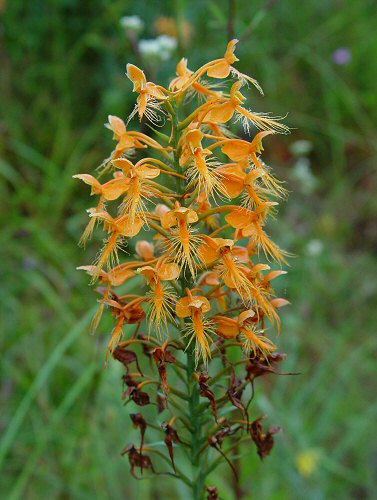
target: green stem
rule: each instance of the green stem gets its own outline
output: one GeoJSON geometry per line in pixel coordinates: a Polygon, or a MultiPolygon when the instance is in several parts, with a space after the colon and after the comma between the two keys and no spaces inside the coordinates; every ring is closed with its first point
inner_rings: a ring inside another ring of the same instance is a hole
{"type": "Polygon", "coordinates": [[[193,500],[201,500],[203,497],[205,482],[205,478],[203,466],[201,462],[201,455],[198,455],[202,440],[202,436],[201,413],[199,412],[200,394],[199,385],[195,377],[195,356],[194,347],[187,349],[187,382],[189,389],[189,398],[188,402],[190,421],[192,427],[191,438],[191,451],[190,455],[192,470],[192,480],[193,500]]]}

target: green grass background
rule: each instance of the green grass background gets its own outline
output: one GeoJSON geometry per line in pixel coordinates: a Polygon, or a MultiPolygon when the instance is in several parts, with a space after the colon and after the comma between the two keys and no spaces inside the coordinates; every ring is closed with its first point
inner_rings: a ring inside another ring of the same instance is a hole
{"type": "MultiPolygon", "coordinates": [[[[128,415],[130,409],[121,405],[120,368],[114,363],[104,369],[104,354],[111,322],[104,322],[94,338],[87,333],[96,298],[84,275],[74,269],[94,258],[96,242],[84,253],[77,245],[90,203],[87,190],[70,176],[77,172],[91,172],[111,150],[111,134],[102,127],[109,113],[126,117],[133,107],[134,95],[124,74],[126,62],[138,62],[119,22],[121,16],[137,14],[146,22],[145,38],[154,38],[153,20],[162,15],[189,22],[193,31],[185,52],[192,68],[221,55],[228,39],[229,5],[235,5],[234,31],[239,43],[240,69],[259,79],[266,93],[264,99],[253,94],[252,107],[288,116],[286,122],[294,128],[291,135],[266,141],[266,156],[281,178],[287,181],[291,195],[271,228],[277,242],[295,254],[288,275],[280,280],[280,293],[293,303],[284,312],[279,348],[290,355],[283,369],[301,372],[300,376],[268,378],[258,383],[253,415],[267,414],[269,424],[283,426],[271,456],[261,464],[252,445],[243,448],[242,485],[249,493],[245,497],[265,500],[306,499],[375,499],[377,458],[376,428],[377,266],[376,260],[377,226],[376,166],[377,72],[376,3],[372,0],[191,1],[63,0],[4,0],[0,1],[0,203],[1,207],[0,284],[0,478],[0,499],[131,499],[188,497],[174,481],[161,477],[137,482],[130,478],[128,462],[119,453],[134,435],[128,415]],[[353,57],[348,65],[335,65],[331,54],[340,47],[348,47],[353,57]],[[313,150],[302,158],[291,153],[292,142],[303,139],[310,141],[313,150]],[[298,465],[306,457],[313,457],[312,471],[305,475],[298,465]]],[[[233,498],[229,471],[226,464],[210,477],[210,483],[218,486],[224,499],[233,498]]],[[[173,74],[180,52],[155,72],[164,84],[173,74]]]]}

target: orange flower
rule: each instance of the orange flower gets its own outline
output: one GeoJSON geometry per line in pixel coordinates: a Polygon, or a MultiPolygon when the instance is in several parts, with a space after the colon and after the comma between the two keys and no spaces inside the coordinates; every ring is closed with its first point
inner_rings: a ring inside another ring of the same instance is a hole
{"type": "Polygon", "coordinates": [[[191,337],[186,348],[187,349],[195,339],[195,351],[196,367],[201,357],[206,364],[208,358],[211,358],[211,351],[210,344],[212,340],[211,336],[214,332],[212,323],[204,318],[202,314],[209,312],[211,308],[210,304],[207,298],[203,296],[194,296],[190,290],[186,290],[187,296],[179,299],[176,305],[176,313],[179,318],[191,318],[191,323],[188,324],[185,329],[186,331],[185,336],[191,337]]]}
{"type": "Polygon", "coordinates": [[[204,242],[198,249],[199,256],[203,263],[210,264],[220,260],[216,267],[220,276],[226,285],[232,289],[236,289],[238,293],[244,301],[249,302],[253,301],[254,286],[247,278],[247,267],[240,262],[248,263],[248,256],[247,249],[242,247],[234,246],[234,241],[229,239],[217,238],[211,238],[207,236],[203,236],[204,242]]]}
{"type": "Polygon", "coordinates": [[[121,169],[126,179],[128,179],[129,185],[126,195],[120,208],[120,213],[129,215],[131,221],[134,221],[137,215],[146,220],[145,216],[146,208],[145,201],[160,194],[155,188],[147,183],[152,179],[154,179],[160,175],[160,170],[148,162],[154,159],[144,158],[136,163],[135,165],[127,159],[122,158],[113,161],[113,164],[117,167],[121,169]]]}
{"type": "Polygon", "coordinates": [[[150,333],[155,326],[156,335],[160,337],[163,331],[167,333],[168,325],[168,321],[175,325],[172,315],[177,298],[171,287],[161,282],[175,280],[179,278],[180,270],[176,263],[168,263],[165,258],[160,258],[154,267],[150,266],[140,267],[136,272],[143,275],[151,288],[150,292],[146,295],[150,307],[148,312],[149,328],[150,333]]]}
{"type": "Polygon", "coordinates": [[[157,141],[140,132],[134,131],[128,131],[124,122],[121,118],[113,115],[108,115],[108,123],[104,126],[113,132],[113,138],[117,143],[116,147],[111,156],[111,157],[103,162],[106,164],[112,159],[116,159],[121,157],[125,154],[131,154],[134,149],[143,149],[149,146],[158,150],[166,150],[171,148],[165,148],[158,143],[157,141]]]}
{"type": "MultiPolygon", "coordinates": [[[[169,87],[173,91],[179,91],[188,83],[193,72],[187,68],[187,58],[182,58],[176,67],[176,71],[177,77],[172,80],[169,87]]],[[[198,81],[194,81],[188,89],[189,93],[196,93],[200,96],[206,96],[219,97],[219,92],[211,89],[211,85],[205,84],[198,81]]]]}
{"type": "Polygon", "coordinates": [[[113,314],[117,320],[117,324],[113,330],[111,336],[107,349],[107,356],[112,354],[115,348],[123,336],[123,324],[130,324],[141,323],[145,318],[146,314],[140,304],[145,300],[142,296],[127,303],[122,301],[120,298],[109,299],[107,298],[103,300],[103,304],[110,306],[113,314]]]}
{"type": "Polygon", "coordinates": [[[197,258],[197,248],[201,241],[201,237],[193,235],[193,230],[189,225],[198,221],[198,216],[195,211],[185,207],[181,207],[177,201],[175,208],[164,214],[161,218],[161,224],[164,229],[170,229],[171,235],[167,242],[167,246],[168,254],[175,262],[180,264],[181,270],[188,267],[193,278],[196,274],[195,266],[197,258]]]}
{"type": "Polygon", "coordinates": [[[138,93],[137,103],[128,120],[129,122],[137,112],[141,121],[144,114],[153,124],[159,124],[162,120],[159,112],[162,112],[161,105],[161,101],[167,100],[166,89],[151,82],[147,82],[144,72],[139,68],[132,64],[127,64],[127,75],[133,84],[133,91],[138,93]]]}
{"type": "Polygon", "coordinates": [[[256,312],[250,309],[241,313],[237,319],[220,316],[216,316],[213,318],[217,325],[216,333],[223,338],[227,340],[232,340],[239,336],[240,336],[244,352],[249,357],[251,352],[254,358],[261,355],[267,359],[270,354],[276,350],[275,346],[268,338],[263,335],[264,330],[258,330],[255,320],[256,312]]]}
{"type": "Polygon", "coordinates": [[[96,211],[96,209],[89,209],[88,211],[90,216],[104,222],[104,228],[110,235],[105,244],[97,260],[96,265],[98,269],[102,269],[109,261],[112,265],[119,262],[118,255],[118,249],[122,244],[125,237],[132,237],[139,233],[145,222],[142,218],[137,216],[132,220],[129,214],[114,218],[111,215],[104,211],[96,211]]]}
{"type": "Polygon", "coordinates": [[[221,164],[217,161],[212,159],[210,160],[205,159],[213,153],[208,149],[203,149],[202,145],[203,133],[198,129],[191,129],[184,135],[180,160],[180,165],[184,166],[188,165],[187,176],[190,182],[189,187],[194,185],[200,194],[204,189],[207,199],[215,193],[219,195],[226,194],[221,183],[221,173],[215,169],[221,164]]]}
{"type": "Polygon", "coordinates": [[[262,130],[271,130],[282,133],[288,133],[290,128],[279,122],[280,117],[271,117],[265,113],[258,113],[252,112],[241,106],[246,99],[239,91],[243,84],[242,80],[233,84],[230,93],[230,97],[222,97],[218,99],[209,99],[206,104],[202,106],[200,114],[198,117],[199,121],[204,123],[213,121],[219,123],[227,123],[236,115],[236,121],[241,121],[246,132],[250,132],[250,124],[262,130]]]}
{"type": "MultiPolygon", "coordinates": [[[[87,272],[94,280],[98,278],[101,283],[107,284],[107,287],[104,293],[104,301],[110,296],[111,286],[119,286],[121,285],[136,275],[131,269],[116,267],[107,272],[101,269],[96,266],[90,265],[88,266],[81,266],[76,268],[79,270],[83,270],[87,272]]],[[[104,308],[104,303],[105,302],[101,301],[100,306],[91,323],[90,332],[94,334],[98,326],[102,316],[104,308]]]]}
{"type": "MultiPolygon", "coordinates": [[[[99,195],[100,197],[98,204],[95,210],[99,212],[105,209],[105,201],[115,200],[129,188],[129,180],[123,177],[118,177],[109,181],[101,186],[100,182],[96,178],[88,174],[78,174],[73,176],[73,178],[77,178],[83,181],[87,184],[91,186],[91,195],[99,195]]],[[[91,238],[95,225],[96,221],[93,217],[88,223],[80,240],[80,245],[85,246],[87,240],[91,238]]]]}
{"type": "Polygon", "coordinates": [[[261,179],[267,189],[269,194],[274,196],[281,197],[286,196],[287,192],[281,185],[281,184],[271,173],[268,167],[261,161],[259,155],[263,152],[262,139],[268,135],[275,133],[274,131],[268,130],[270,131],[258,132],[251,143],[238,139],[232,139],[221,141],[211,146],[211,149],[221,145],[222,152],[226,154],[230,159],[237,162],[245,168],[249,166],[250,161],[254,167],[249,173],[245,184],[249,185],[257,179],[261,179]]]}
{"type": "Polygon", "coordinates": [[[275,202],[268,202],[261,205],[254,211],[241,207],[231,211],[225,218],[228,223],[233,227],[241,231],[240,238],[244,237],[248,237],[259,253],[262,249],[267,259],[272,258],[281,264],[286,262],[286,258],[290,254],[279,248],[262,229],[264,225],[264,220],[270,207],[278,204],[275,202]]]}
{"type": "Polygon", "coordinates": [[[247,75],[241,73],[233,67],[233,64],[238,61],[238,60],[234,53],[236,44],[238,43],[238,39],[234,39],[229,42],[223,58],[212,61],[204,65],[195,72],[190,77],[182,87],[181,85],[180,91],[182,92],[186,90],[195,82],[204,75],[206,74],[210,77],[214,78],[223,79],[227,78],[230,74],[238,79],[242,82],[246,82],[247,81],[251,83],[263,94],[263,92],[257,81],[247,75]]]}

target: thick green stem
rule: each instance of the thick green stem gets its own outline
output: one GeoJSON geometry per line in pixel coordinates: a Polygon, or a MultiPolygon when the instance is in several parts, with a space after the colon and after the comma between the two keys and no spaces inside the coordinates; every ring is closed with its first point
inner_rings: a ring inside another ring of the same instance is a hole
{"type": "MultiPolygon", "coordinates": [[[[198,382],[195,376],[195,350],[193,345],[186,350],[187,361],[186,368],[186,379],[188,392],[187,411],[190,423],[190,447],[189,454],[192,470],[191,486],[194,500],[202,500],[204,496],[205,479],[204,468],[201,457],[198,452],[201,447],[203,438],[202,431],[202,422],[200,408],[200,391],[198,382]]],[[[179,163],[179,153],[178,149],[179,137],[179,133],[182,129],[179,125],[178,109],[176,105],[173,101],[174,114],[172,114],[172,131],[171,142],[174,152],[174,165],[177,172],[183,174],[182,169],[179,163]]],[[[180,289],[180,296],[184,297],[186,288],[193,288],[192,279],[186,275],[182,275],[179,281],[180,289]]],[[[177,177],[177,193],[183,194],[187,188],[185,179],[177,177]]],[[[184,198],[180,203],[184,204],[184,198]]]]}
{"type": "Polygon", "coordinates": [[[195,357],[194,348],[187,349],[187,383],[189,390],[189,398],[188,402],[190,421],[192,427],[191,440],[191,450],[190,454],[192,469],[192,478],[193,498],[196,500],[201,500],[203,496],[205,477],[203,473],[203,469],[198,451],[200,448],[202,439],[201,424],[201,414],[199,410],[200,398],[199,385],[195,377],[195,357]]]}

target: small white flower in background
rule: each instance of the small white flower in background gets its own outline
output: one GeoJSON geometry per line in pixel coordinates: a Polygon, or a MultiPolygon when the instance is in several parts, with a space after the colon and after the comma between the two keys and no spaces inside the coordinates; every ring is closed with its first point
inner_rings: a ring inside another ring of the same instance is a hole
{"type": "Polygon", "coordinates": [[[313,144],[310,141],[302,139],[304,140],[298,140],[294,142],[290,145],[290,149],[291,153],[295,156],[305,156],[311,152],[313,148],[313,144]]]}
{"type": "Polygon", "coordinates": [[[312,192],[316,187],[318,182],[316,178],[313,174],[310,165],[310,159],[303,157],[299,157],[294,166],[292,170],[292,175],[293,179],[299,182],[301,186],[303,192],[308,194],[312,192]]]}
{"type": "Polygon", "coordinates": [[[319,255],[323,252],[324,246],[323,242],[321,240],[317,239],[313,239],[308,242],[306,246],[306,250],[307,254],[314,257],[319,255]]]}
{"type": "Polygon", "coordinates": [[[141,39],[139,42],[139,49],[140,53],[144,58],[150,62],[156,62],[160,60],[160,45],[157,39],[151,39],[149,40],[145,39],[141,39]]]}
{"type": "Polygon", "coordinates": [[[126,33],[133,34],[137,34],[141,33],[144,29],[144,23],[141,18],[135,15],[133,16],[125,16],[120,19],[120,23],[123,28],[125,29],[126,33]]]}
{"type": "Polygon", "coordinates": [[[162,36],[158,36],[156,40],[157,40],[160,46],[161,54],[161,59],[164,60],[168,60],[169,58],[176,49],[177,47],[177,42],[176,38],[166,35],[160,35],[162,36]]]}
{"type": "Polygon", "coordinates": [[[147,40],[142,38],[139,42],[139,50],[141,54],[144,58],[150,62],[154,63],[168,60],[176,48],[177,46],[177,40],[173,37],[165,35],[161,35],[154,39],[147,40]]]}

